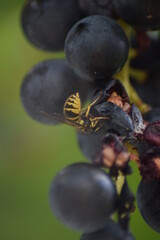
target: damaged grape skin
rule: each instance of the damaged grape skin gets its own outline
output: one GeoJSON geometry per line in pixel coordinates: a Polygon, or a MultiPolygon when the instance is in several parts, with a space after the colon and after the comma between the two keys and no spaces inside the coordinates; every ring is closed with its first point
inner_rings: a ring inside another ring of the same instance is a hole
{"type": "MultiPolygon", "coordinates": [[[[112,79],[102,88],[104,89],[99,89],[96,93],[93,99],[95,100],[102,93],[102,97],[97,101],[97,104],[102,104],[101,108],[97,106],[97,109],[103,108],[103,112],[105,108],[103,105],[106,105],[106,111],[107,113],[107,108],[109,108],[109,103],[111,103],[115,105],[120,108],[118,113],[119,117],[123,115],[125,115],[123,117],[127,119],[128,117],[128,120],[132,126],[135,137],[138,134],[142,134],[145,127],[145,126],[141,113],[135,104],[130,104],[129,96],[128,95],[122,83],[117,79],[112,79]],[[107,102],[109,102],[107,107],[106,101],[107,102]]],[[[111,118],[110,122],[113,123],[117,117],[116,115],[113,120],[111,116],[111,118]]],[[[126,126],[124,122],[123,127],[126,126]]],[[[115,126],[113,130],[117,129],[116,128],[115,126]]],[[[122,134],[124,133],[120,133],[118,134],[122,134]]],[[[114,115],[114,113],[111,114],[114,115]]],[[[122,119],[121,120],[123,123],[122,119]]]]}
{"type": "Polygon", "coordinates": [[[104,136],[101,152],[101,153],[99,161],[102,165],[103,166],[111,169],[115,172],[119,170],[122,170],[126,168],[128,164],[130,155],[127,151],[123,145],[122,141],[114,134],[110,133],[111,134],[106,134],[105,138],[104,136]]]}
{"type": "Polygon", "coordinates": [[[116,93],[117,97],[119,97],[121,102],[123,102],[119,104],[121,105],[125,103],[125,102],[129,103],[129,97],[123,85],[120,80],[116,79],[111,79],[103,86],[104,87],[100,89],[95,92],[93,100],[95,100],[98,96],[101,92],[102,93],[102,97],[97,101],[97,105],[99,103],[103,103],[104,101],[108,101],[112,95],[116,93]]]}
{"type": "Polygon", "coordinates": [[[77,141],[80,149],[84,155],[87,159],[93,161],[91,162],[95,162],[97,158],[98,158],[101,151],[102,143],[102,141],[104,137],[104,135],[98,134],[89,134],[83,133],[79,131],[77,131],[77,141]]]}
{"type": "Polygon", "coordinates": [[[140,156],[139,167],[140,173],[143,179],[148,181],[155,180],[160,180],[160,147],[150,146],[150,148],[141,154],[143,155],[140,156]]]}
{"type": "Polygon", "coordinates": [[[143,134],[143,132],[145,128],[145,126],[141,113],[135,104],[132,104],[130,112],[131,117],[133,124],[134,133],[137,134],[143,134]]]}
{"type": "Polygon", "coordinates": [[[144,131],[143,136],[146,141],[156,146],[159,146],[160,148],[160,121],[156,121],[158,122],[155,122],[148,124],[144,131]]]}

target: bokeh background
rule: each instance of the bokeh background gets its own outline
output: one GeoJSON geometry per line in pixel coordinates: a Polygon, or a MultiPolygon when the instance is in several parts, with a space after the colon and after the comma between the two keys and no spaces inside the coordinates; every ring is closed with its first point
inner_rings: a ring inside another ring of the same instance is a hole
{"type": "MultiPolygon", "coordinates": [[[[62,57],[63,53],[58,54],[46,53],[33,47],[25,38],[21,30],[20,19],[21,10],[24,3],[24,0],[0,0],[0,239],[5,240],[54,240],[71,240],[80,239],[81,234],[73,231],[62,225],[52,214],[49,206],[48,193],[51,182],[56,173],[65,166],[71,163],[81,161],[86,161],[85,157],[81,154],[77,144],[75,131],[71,127],[61,126],[51,127],[39,124],[28,117],[22,107],[20,100],[20,89],[22,81],[25,75],[30,68],[37,63],[43,60],[53,58],[62,57]]],[[[137,240],[159,240],[160,236],[145,224],[137,209],[131,219],[131,230],[137,240]]],[[[140,178],[137,168],[133,163],[133,174],[128,178],[131,189],[135,194],[140,178]]]]}

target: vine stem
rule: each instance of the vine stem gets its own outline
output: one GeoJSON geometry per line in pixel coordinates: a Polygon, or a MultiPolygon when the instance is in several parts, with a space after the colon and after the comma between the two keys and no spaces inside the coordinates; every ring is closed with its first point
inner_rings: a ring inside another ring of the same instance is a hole
{"type": "MultiPolygon", "coordinates": [[[[142,113],[148,112],[151,108],[150,106],[142,101],[137,93],[133,87],[130,82],[130,75],[135,76],[137,76],[137,70],[130,68],[130,60],[138,54],[137,50],[130,48],[128,58],[122,70],[114,76],[115,78],[120,80],[123,84],[128,94],[131,101],[135,103],[142,113]]],[[[117,22],[119,23],[119,24],[124,31],[130,43],[131,35],[133,28],[123,21],[121,20],[117,22]]],[[[146,76],[144,72],[142,71],[140,71],[142,79],[138,79],[142,81],[143,81],[146,76]]]]}
{"type": "Polygon", "coordinates": [[[121,171],[120,172],[119,170],[118,175],[116,179],[116,186],[117,194],[120,195],[124,184],[125,182],[125,177],[121,171]]]}
{"type": "Polygon", "coordinates": [[[126,233],[130,232],[129,231],[129,225],[131,213],[135,210],[135,208],[134,204],[135,198],[133,194],[130,190],[128,186],[127,180],[126,179],[126,175],[125,177],[123,187],[121,191],[121,193],[119,197],[119,201],[118,218],[118,222],[119,224],[126,233]]]}

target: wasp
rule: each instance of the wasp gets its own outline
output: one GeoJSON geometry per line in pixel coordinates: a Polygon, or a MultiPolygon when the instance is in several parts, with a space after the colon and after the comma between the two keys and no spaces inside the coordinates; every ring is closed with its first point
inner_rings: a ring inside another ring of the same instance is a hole
{"type": "Polygon", "coordinates": [[[97,92],[93,100],[87,107],[83,108],[82,107],[81,101],[80,97],[79,92],[73,94],[68,97],[64,104],[63,109],[63,116],[61,115],[55,114],[51,117],[44,113],[47,116],[53,119],[63,123],[67,124],[76,128],[83,132],[90,133],[100,133],[104,134],[108,131],[112,131],[117,133],[119,135],[127,135],[132,129],[132,123],[130,118],[128,114],[124,112],[121,106],[122,104],[122,98],[129,100],[127,96],[118,80],[113,80],[107,84],[106,88],[102,90],[102,89],[97,92]],[[114,91],[118,92],[117,96],[114,91]],[[119,97],[120,94],[123,98],[119,97]]]}
{"type": "Polygon", "coordinates": [[[77,93],[70,95],[67,99],[64,104],[63,111],[63,116],[58,114],[55,114],[51,116],[45,112],[41,112],[42,114],[51,119],[53,119],[66,124],[74,127],[82,132],[91,133],[99,132],[102,127],[103,127],[102,122],[106,120],[109,120],[109,117],[105,116],[99,116],[99,115],[95,109],[94,111],[94,106],[102,96],[102,91],[97,98],[86,107],[82,109],[82,106],[80,96],[78,91],[77,93]]]}
{"type": "Polygon", "coordinates": [[[80,97],[78,91],[77,93],[70,95],[68,99],[65,102],[63,110],[64,115],[64,119],[63,122],[67,124],[75,127],[83,132],[90,132],[90,133],[94,132],[98,132],[101,128],[102,126],[101,121],[109,120],[109,117],[105,116],[97,116],[94,111],[91,111],[94,106],[102,96],[102,91],[99,95],[94,101],[85,108],[82,108],[81,103],[80,97]]]}
{"type": "Polygon", "coordinates": [[[100,123],[102,123],[102,121],[109,120],[109,117],[105,116],[99,116],[97,112],[98,111],[92,111],[93,106],[97,103],[102,96],[102,91],[99,95],[94,101],[85,108],[82,108],[82,106],[80,96],[78,91],[77,93],[70,95],[67,99],[64,104],[63,111],[63,116],[61,115],[55,114],[51,116],[44,112],[40,112],[44,115],[48,117],[76,128],[83,132],[90,133],[94,133],[100,131],[100,129],[104,126],[100,123]]]}

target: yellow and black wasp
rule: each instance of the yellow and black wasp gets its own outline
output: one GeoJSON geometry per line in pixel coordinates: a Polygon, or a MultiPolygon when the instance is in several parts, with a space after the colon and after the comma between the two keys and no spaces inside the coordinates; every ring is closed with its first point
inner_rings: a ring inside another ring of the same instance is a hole
{"type": "Polygon", "coordinates": [[[102,127],[101,121],[109,120],[109,117],[105,116],[99,116],[96,111],[96,113],[91,113],[91,109],[98,101],[102,96],[103,94],[104,93],[100,92],[99,96],[90,104],[86,108],[82,108],[82,106],[80,96],[78,91],[77,93],[70,95],[65,102],[63,108],[63,116],[59,114],[55,114],[51,116],[44,112],[40,112],[47,117],[57,121],[74,127],[78,129],[83,132],[90,133],[98,132],[102,127]]]}
{"type": "Polygon", "coordinates": [[[105,116],[96,116],[92,113],[91,115],[90,111],[92,107],[93,106],[94,106],[101,97],[102,96],[102,92],[88,107],[82,109],[80,97],[78,92],[75,94],[70,95],[66,101],[65,102],[63,110],[64,115],[64,119],[63,122],[67,124],[75,127],[80,130],[84,132],[95,132],[99,131],[102,126],[100,122],[105,120],[109,120],[109,118],[105,116]]]}
{"type": "Polygon", "coordinates": [[[116,95],[116,99],[118,99],[118,105],[111,101],[111,98],[108,102],[108,98],[113,95],[112,90],[119,89],[120,94],[124,95],[124,98],[127,99],[125,94],[121,85],[118,80],[113,80],[107,84],[106,89],[98,91],[96,95],[94,100],[86,107],[82,108],[80,96],[78,92],[69,96],[65,102],[63,108],[63,115],[54,114],[52,117],[44,113],[43,114],[51,118],[60,122],[65,123],[78,129],[83,132],[90,133],[95,133],[100,132],[104,133],[110,130],[116,132],[120,135],[127,135],[128,131],[132,131],[132,122],[128,114],[123,111],[119,106],[119,97],[117,98],[118,95],[116,95]]]}
{"type": "Polygon", "coordinates": [[[128,102],[129,100],[128,96],[123,86],[119,80],[113,79],[107,83],[104,89],[98,90],[97,94],[95,95],[95,99],[88,107],[84,108],[81,107],[81,102],[80,98],[79,93],[73,94],[66,100],[63,111],[64,115],[64,122],[77,128],[82,131],[87,132],[98,132],[103,129],[105,131],[112,130],[121,134],[127,134],[128,131],[132,131],[132,123],[130,118],[128,114],[123,111],[123,102],[128,102]]]}

